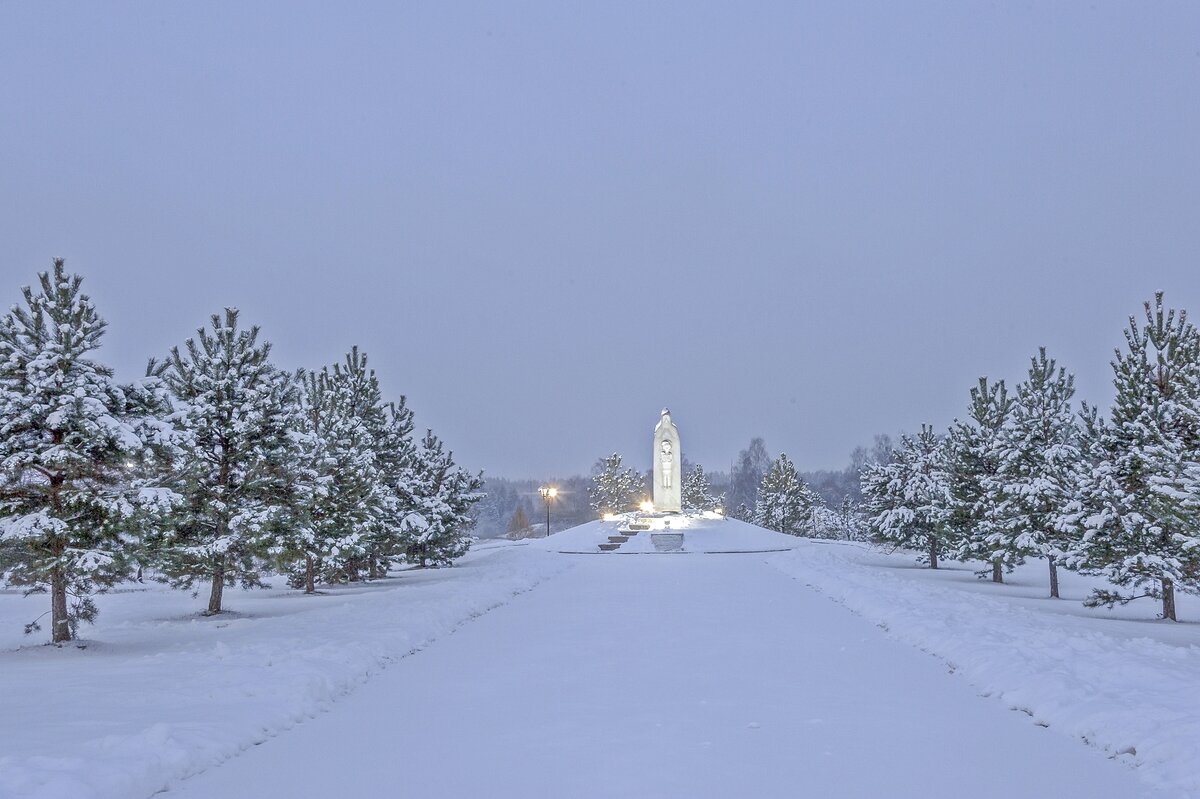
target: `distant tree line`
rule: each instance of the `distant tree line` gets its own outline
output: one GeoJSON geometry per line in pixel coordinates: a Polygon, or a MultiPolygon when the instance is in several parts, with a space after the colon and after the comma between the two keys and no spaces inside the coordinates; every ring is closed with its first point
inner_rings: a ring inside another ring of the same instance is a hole
{"type": "Polygon", "coordinates": [[[982,378],[971,390],[967,414],[942,435],[927,425],[916,435],[902,437],[891,462],[867,465],[862,476],[871,527],[880,540],[925,551],[929,566],[936,569],[940,557],[984,560],[994,581],[1030,558],[1047,563],[1049,595],[1059,597],[1058,569],[1065,568],[1106,578],[1116,589],[1096,589],[1086,604],[1109,606],[1145,597],[1160,601],[1162,618],[1176,620],[1175,592],[1200,592],[1200,335],[1183,312],[1167,309],[1161,293],[1144,305],[1143,319],[1131,317],[1112,364],[1116,397],[1107,417],[1090,404],[1074,405],[1074,378],[1041,348],[1031,360],[1025,379],[1010,394],[1004,382],[982,378]]]}
{"type": "Polygon", "coordinates": [[[317,371],[287,371],[275,365],[257,327],[242,326],[237,310],[227,309],[161,361],[151,360],[144,377],[129,384],[117,384],[111,369],[93,358],[107,327],[75,275],[68,274],[60,258],[0,321],[0,562],[6,582],[50,595],[51,638],[55,643],[74,639],[79,623],[95,619],[94,592],[146,572],[181,588],[207,588],[206,614],[221,613],[226,586],[260,587],[268,570],[288,572],[293,585],[311,593],[320,582],[346,582],[383,576],[394,561],[430,566],[445,565],[468,550],[472,508],[480,498],[481,477],[462,470],[432,431],[417,438],[403,397],[386,403],[365,355],[353,347],[343,362],[317,371]]]}

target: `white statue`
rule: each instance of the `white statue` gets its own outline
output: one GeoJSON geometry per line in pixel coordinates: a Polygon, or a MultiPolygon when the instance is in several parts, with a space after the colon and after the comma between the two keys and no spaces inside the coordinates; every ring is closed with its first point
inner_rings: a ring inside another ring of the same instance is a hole
{"type": "Polygon", "coordinates": [[[682,511],[681,490],[681,450],[678,430],[672,420],[669,409],[663,408],[659,422],[654,431],[653,460],[653,505],[656,510],[662,512],[678,512],[682,511]]]}
{"type": "Polygon", "coordinates": [[[663,440],[661,446],[661,456],[662,476],[661,480],[663,488],[670,488],[672,485],[672,449],[670,440],[663,440]]]}

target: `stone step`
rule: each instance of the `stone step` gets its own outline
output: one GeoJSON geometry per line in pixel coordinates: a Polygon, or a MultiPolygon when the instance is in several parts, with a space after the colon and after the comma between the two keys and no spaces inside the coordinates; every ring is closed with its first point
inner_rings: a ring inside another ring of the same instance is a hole
{"type": "Polygon", "coordinates": [[[629,537],[624,535],[615,535],[607,537],[610,543],[616,543],[621,544],[626,542],[629,537]]]}
{"type": "Polygon", "coordinates": [[[622,545],[619,543],[614,543],[611,542],[607,543],[602,543],[598,545],[600,550],[606,552],[610,552],[617,549],[622,545]]]}
{"type": "Polygon", "coordinates": [[[639,523],[631,523],[628,529],[631,531],[645,531],[651,529],[649,524],[639,523]]]}

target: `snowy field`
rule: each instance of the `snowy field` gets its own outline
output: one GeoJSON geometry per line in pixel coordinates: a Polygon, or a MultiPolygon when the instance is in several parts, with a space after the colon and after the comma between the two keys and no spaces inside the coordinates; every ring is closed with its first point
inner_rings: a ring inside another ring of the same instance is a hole
{"type": "Polygon", "coordinates": [[[567,555],[554,550],[608,534],[600,522],[533,542],[486,542],[454,569],[402,572],[385,581],[307,597],[286,589],[230,593],[231,615],[197,618],[199,599],[152,584],[100,597],[100,624],[84,630],[86,650],[32,646],[20,626],[41,611],[46,598],[0,592],[0,669],[4,694],[0,725],[0,798],[90,799],[226,797],[363,795],[460,796],[761,796],[1016,797],[1040,795],[1127,798],[1200,794],[1200,601],[1184,596],[1179,625],[1154,621],[1152,603],[1108,611],[1080,607],[1090,582],[1065,573],[1063,601],[1044,599],[1044,571],[1035,563],[1001,586],[978,580],[959,563],[934,573],[914,566],[912,557],[855,545],[788,538],[736,522],[713,522],[705,535],[725,535],[703,557],[567,555]],[[781,539],[792,551],[715,555],[717,545],[743,550],[781,539]]]}
{"type": "Polygon", "coordinates": [[[323,711],[391,663],[530,588],[568,565],[559,559],[510,544],[487,542],[452,569],[407,571],[387,580],[305,596],[293,590],[226,591],[231,613],[208,619],[196,615],[205,600],[155,584],[137,585],[99,597],[99,624],[82,629],[84,649],[37,646],[46,632],[23,637],[22,625],[45,610],[46,596],[23,598],[18,591],[0,592],[0,798],[129,799],[149,796],[179,779],[206,769],[323,711]]]}

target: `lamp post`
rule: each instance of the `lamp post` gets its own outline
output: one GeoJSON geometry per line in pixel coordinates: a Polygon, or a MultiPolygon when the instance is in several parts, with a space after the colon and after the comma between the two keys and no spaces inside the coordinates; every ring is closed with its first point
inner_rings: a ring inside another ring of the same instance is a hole
{"type": "Polygon", "coordinates": [[[550,505],[552,500],[556,497],[558,492],[556,487],[548,486],[543,486],[539,488],[539,493],[546,505],[546,536],[549,537],[550,533],[550,505]]]}

